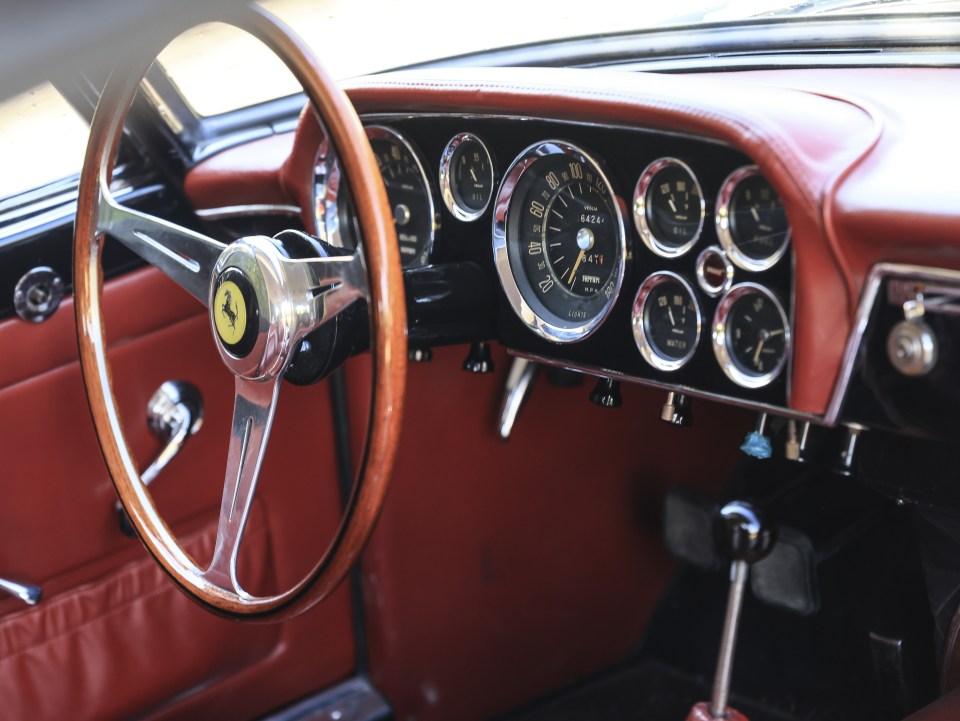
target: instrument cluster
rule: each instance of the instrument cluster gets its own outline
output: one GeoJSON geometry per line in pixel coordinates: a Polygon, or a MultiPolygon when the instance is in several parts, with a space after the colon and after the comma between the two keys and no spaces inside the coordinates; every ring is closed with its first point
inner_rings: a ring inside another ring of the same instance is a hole
{"type": "MultiPolygon", "coordinates": [[[[643,381],[694,394],[725,397],[760,406],[786,406],[791,345],[792,276],[789,223],[779,193],[748,158],[716,142],[647,131],[503,118],[424,117],[374,118],[367,127],[392,206],[405,269],[449,262],[476,261],[489,269],[503,291],[497,340],[521,355],[583,371],[643,381]]],[[[335,245],[355,247],[357,234],[347,194],[340,192],[338,162],[323,144],[317,155],[315,191],[316,222],[322,238],[335,245]]]]}

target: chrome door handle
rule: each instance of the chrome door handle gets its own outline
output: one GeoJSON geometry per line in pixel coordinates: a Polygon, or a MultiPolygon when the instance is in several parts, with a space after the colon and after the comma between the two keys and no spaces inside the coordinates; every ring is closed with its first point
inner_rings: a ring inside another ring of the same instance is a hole
{"type": "MultiPolygon", "coordinates": [[[[151,484],[172,459],[178,455],[189,439],[201,428],[203,420],[203,406],[202,395],[197,387],[185,381],[165,381],[155,392],[147,404],[147,417],[148,425],[155,435],[166,443],[148,467],[141,472],[141,481],[146,486],[151,484]]],[[[118,500],[116,505],[120,518],[120,525],[124,533],[132,537],[135,533],[118,500]]]]}
{"type": "Polygon", "coordinates": [[[42,588],[37,586],[26,584],[22,584],[8,579],[0,578],[0,590],[19,599],[26,604],[32,606],[40,602],[42,595],[42,588]]]}

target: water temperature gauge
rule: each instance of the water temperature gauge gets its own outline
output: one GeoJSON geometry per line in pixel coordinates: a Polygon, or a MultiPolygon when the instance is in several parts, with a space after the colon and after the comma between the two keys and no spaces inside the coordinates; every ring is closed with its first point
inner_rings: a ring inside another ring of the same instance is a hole
{"type": "Polygon", "coordinates": [[[682,277],[673,272],[657,272],[648,277],[641,286],[634,301],[632,313],[633,335],[638,348],[646,361],[659,370],[674,371],[684,366],[693,356],[699,342],[702,321],[700,309],[692,288],[682,277]]]}

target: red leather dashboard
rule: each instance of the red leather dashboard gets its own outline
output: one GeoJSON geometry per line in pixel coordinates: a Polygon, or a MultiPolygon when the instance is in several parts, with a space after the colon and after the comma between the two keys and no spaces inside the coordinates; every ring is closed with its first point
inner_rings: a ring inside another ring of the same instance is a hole
{"type": "MultiPolygon", "coordinates": [[[[361,113],[429,113],[484,114],[557,119],[677,132],[719,140],[747,154],[780,192],[791,221],[795,260],[795,340],[790,399],[793,411],[824,415],[832,395],[865,275],[879,261],[899,261],[958,268],[960,257],[952,234],[958,207],[944,152],[956,154],[956,148],[944,147],[960,102],[955,92],[960,72],[940,69],[772,71],[691,76],[539,69],[473,69],[469,70],[401,72],[351,81],[347,91],[361,113]],[[913,189],[919,182],[928,190],[918,195],[913,189]]],[[[309,181],[319,131],[311,113],[305,113],[286,161],[252,162],[270,152],[282,155],[291,147],[289,138],[265,140],[229,151],[193,169],[186,188],[197,207],[214,207],[229,197],[232,204],[276,199],[278,187],[309,215],[309,181]]]]}

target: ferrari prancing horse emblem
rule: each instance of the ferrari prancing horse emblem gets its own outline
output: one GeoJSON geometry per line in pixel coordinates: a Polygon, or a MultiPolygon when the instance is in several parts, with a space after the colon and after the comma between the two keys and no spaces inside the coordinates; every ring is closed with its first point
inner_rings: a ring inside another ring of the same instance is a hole
{"type": "Polygon", "coordinates": [[[246,304],[239,287],[233,281],[224,281],[218,289],[215,296],[213,313],[217,332],[224,344],[229,345],[235,345],[243,338],[246,328],[246,304]]]}

